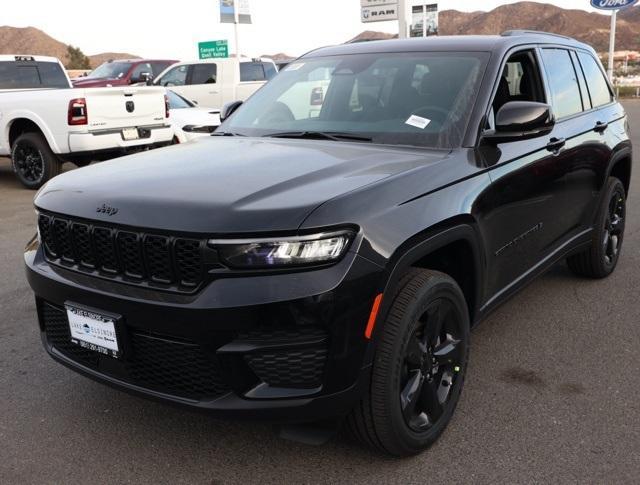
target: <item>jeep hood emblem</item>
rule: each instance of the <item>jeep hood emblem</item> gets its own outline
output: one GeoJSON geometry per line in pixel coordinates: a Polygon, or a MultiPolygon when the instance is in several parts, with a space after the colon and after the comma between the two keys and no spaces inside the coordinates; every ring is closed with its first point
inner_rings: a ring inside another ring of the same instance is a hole
{"type": "Polygon", "coordinates": [[[101,206],[97,207],[96,212],[99,213],[105,214],[111,216],[117,214],[119,209],[108,205],[106,204],[102,204],[101,206]]]}

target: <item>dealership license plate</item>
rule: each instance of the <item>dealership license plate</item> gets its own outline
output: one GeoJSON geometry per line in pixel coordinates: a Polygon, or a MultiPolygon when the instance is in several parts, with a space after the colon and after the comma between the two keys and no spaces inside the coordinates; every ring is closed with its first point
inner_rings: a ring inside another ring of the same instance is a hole
{"type": "Polygon", "coordinates": [[[116,330],[116,319],[110,316],[103,315],[95,312],[75,307],[70,305],[66,305],[67,314],[68,318],[71,338],[72,343],[93,351],[116,358],[120,356],[120,352],[116,330]]]}
{"type": "Polygon", "coordinates": [[[123,128],[122,133],[123,139],[127,141],[132,140],[137,140],[139,137],[139,133],[137,128],[123,128]]]}

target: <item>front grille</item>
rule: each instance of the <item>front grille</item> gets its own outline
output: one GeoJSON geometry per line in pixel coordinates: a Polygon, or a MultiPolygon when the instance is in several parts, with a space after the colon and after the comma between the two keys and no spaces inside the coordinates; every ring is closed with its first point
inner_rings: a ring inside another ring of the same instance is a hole
{"type": "Polygon", "coordinates": [[[67,268],[95,274],[106,278],[121,279],[128,283],[150,285],[185,292],[194,291],[202,283],[205,273],[203,253],[206,241],[197,239],[153,234],[123,230],[101,224],[94,224],[63,217],[40,214],[38,221],[39,229],[48,261],[67,268]]]}
{"type": "MultiPolygon", "coordinates": [[[[230,391],[222,377],[220,368],[215,356],[209,355],[201,346],[191,342],[180,341],[166,337],[156,336],[138,332],[132,332],[129,339],[129,345],[121,361],[121,371],[114,377],[138,386],[176,396],[194,399],[210,399],[218,397],[230,391]]],[[[67,316],[64,310],[42,301],[41,308],[41,316],[48,342],[62,354],[77,362],[101,372],[109,373],[100,368],[100,359],[112,359],[71,343],[67,316]]]]}
{"type": "Polygon", "coordinates": [[[302,388],[315,388],[320,386],[327,356],[327,348],[310,348],[286,351],[278,351],[255,354],[250,354],[245,357],[249,366],[261,380],[273,387],[302,388]]]}

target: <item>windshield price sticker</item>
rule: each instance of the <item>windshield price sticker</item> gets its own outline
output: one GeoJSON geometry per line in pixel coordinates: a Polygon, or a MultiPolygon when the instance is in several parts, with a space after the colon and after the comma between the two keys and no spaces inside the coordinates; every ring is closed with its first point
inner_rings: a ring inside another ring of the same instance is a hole
{"type": "Polygon", "coordinates": [[[431,120],[416,115],[412,115],[406,120],[405,124],[416,127],[422,129],[424,129],[430,124],[431,120]]]}

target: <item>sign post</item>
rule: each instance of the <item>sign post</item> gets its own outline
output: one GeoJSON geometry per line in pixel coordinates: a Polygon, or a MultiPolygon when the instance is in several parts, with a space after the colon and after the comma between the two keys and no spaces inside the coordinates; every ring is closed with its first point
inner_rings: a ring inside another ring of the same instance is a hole
{"type": "Polygon", "coordinates": [[[249,0],[219,0],[220,4],[220,23],[233,23],[234,25],[235,48],[237,57],[240,58],[239,35],[238,24],[250,24],[252,23],[249,0]]]}
{"type": "Polygon", "coordinates": [[[609,79],[613,82],[614,78],[613,74],[614,68],[615,41],[616,31],[617,11],[624,8],[631,7],[639,1],[637,0],[590,0],[591,5],[595,8],[603,10],[608,10],[612,11],[611,16],[610,39],[608,59],[608,67],[607,72],[609,79]]]}

